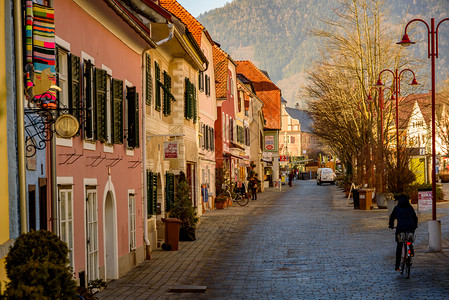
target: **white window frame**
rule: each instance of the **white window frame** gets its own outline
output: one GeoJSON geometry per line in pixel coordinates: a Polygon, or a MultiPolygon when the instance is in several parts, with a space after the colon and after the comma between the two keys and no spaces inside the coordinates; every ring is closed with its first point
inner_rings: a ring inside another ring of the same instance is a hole
{"type": "Polygon", "coordinates": [[[73,219],[73,188],[68,186],[63,186],[59,185],[58,188],[58,209],[59,231],[59,235],[62,241],[66,243],[69,251],[68,253],[68,257],[70,261],[70,267],[75,267],[74,256],[74,242],[73,219]]]}
{"type": "Polygon", "coordinates": [[[136,200],[135,193],[133,192],[129,192],[128,195],[128,205],[129,209],[128,214],[129,224],[129,248],[130,252],[136,250],[136,200]]]}
{"type": "Polygon", "coordinates": [[[92,237],[96,238],[93,241],[89,240],[89,244],[86,246],[88,267],[87,268],[88,272],[87,276],[88,282],[99,278],[99,253],[98,216],[98,195],[97,190],[95,186],[85,186],[86,194],[86,228],[87,238],[91,239],[92,237]],[[94,203],[90,203],[91,207],[89,205],[90,200],[94,203]],[[94,218],[89,218],[90,215],[94,218]]]}

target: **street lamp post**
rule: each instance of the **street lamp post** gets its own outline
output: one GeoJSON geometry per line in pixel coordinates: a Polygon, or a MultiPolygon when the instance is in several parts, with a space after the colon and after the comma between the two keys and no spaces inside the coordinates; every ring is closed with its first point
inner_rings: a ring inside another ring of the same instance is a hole
{"type": "Polygon", "coordinates": [[[400,155],[399,154],[399,147],[400,143],[399,134],[399,115],[398,104],[401,86],[400,81],[402,74],[406,71],[410,71],[413,75],[413,79],[410,85],[418,85],[418,82],[416,80],[415,74],[412,70],[407,68],[400,71],[396,68],[394,72],[393,71],[389,69],[385,69],[380,72],[378,78],[378,80],[375,86],[376,87],[383,87],[384,85],[381,80],[381,77],[382,73],[386,72],[390,72],[393,76],[393,89],[392,89],[395,95],[396,105],[396,114],[395,118],[396,132],[396,136],[397,158],[397,164],[399,164],[400,155]]]}
{"type": "Polygon", "coordinates": [[[440,222],[436,220],[436,148],[435,143],[436,134],[435,105],[435,94],[436,96],[435,87],[435,59],[438,58],[438,28],[443,22],[449,20],[449,18],[442,19],[435,28],[435,19],[431,18],[430,29],[428,23],[421,19],[414,19],[408,22],[405,27],[404,34],[401,41],[396,44],[406,47],[415,43],[410,40],[407,34],[407,30],[409,25],[414,22],[421,22],[426,25],[428,36],[428,56],[431,60],[431,80],[432,102],[431,104],[432,108],[432,222],[429,226],[429,249],[435,251],[441,251],[442,248],[441,243],[441,226],[440,222]],[[434,240],[431,240],[433,236],[434,240]]]}

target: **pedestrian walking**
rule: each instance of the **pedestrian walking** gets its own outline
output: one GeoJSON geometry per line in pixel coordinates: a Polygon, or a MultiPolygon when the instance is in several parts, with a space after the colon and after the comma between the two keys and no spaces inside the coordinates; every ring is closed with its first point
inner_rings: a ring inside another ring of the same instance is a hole
{"type": "MultiPolygon", "coordinates": [[[[400,242],[398,238],[398,234],[406,232],[414,233],[418,225],[418,219],[414,209],[409,202],[409,196],[404,194],[400,194],[398,200],[398,204],[394,208],[390,216],[389,221],[389,228],[394,230],[394,221],[397,220],[396,230],[395,235],[395,240],[397,244],[396,253],[395,270],[400,271],[399,267],[401,258],[402,242],[400,242]]],[[[414,254],[413,247],[412,250],[412,257],[414,254]]]]}
{"type": "Polygon", "coordinates": [[[257,178],[257,173],[255,173],[252,178],[251,178],[249,183],[251,188],[252,196],[252,200],[257,200],[257,194],[258,184],[259,182],[257,178]]]}
{"type": "Polygon", "coordinates": [[[292,169],[289,173],[288,178],[288,184],[291,188],[292,187],[292,183],[294,175],[293,176],[293,171],[292,169]]]}

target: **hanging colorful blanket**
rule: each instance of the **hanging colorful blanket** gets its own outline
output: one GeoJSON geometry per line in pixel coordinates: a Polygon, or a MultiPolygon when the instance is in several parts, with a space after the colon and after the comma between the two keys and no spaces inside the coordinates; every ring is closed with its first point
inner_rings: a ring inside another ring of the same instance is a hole
{"type": "MultiPolygon", "coordinates": [[[[54,13],[54,8],[44,6],[34,3],[33,6],[33,60],[35,76],[34,81],[34,85],[36,86],[38,81],[50,79],[53,84],[55,83],[55,36],[54,13]],[[42,73],[42,72],[47,69],[49,71],[42,73]]],[[[56,108],[56,94],[52,91],[46,91],[44,97],[35,94],[35,99],[40,101],[43,108],[56,108]]]]}

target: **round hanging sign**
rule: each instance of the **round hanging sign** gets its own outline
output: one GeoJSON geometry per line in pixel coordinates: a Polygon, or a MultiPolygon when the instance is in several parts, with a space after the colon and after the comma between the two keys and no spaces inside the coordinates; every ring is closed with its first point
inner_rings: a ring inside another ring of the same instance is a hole
{"type": "Polygon", "coordinates": [[[79,123],[77,119],[72,115],[68,114],[65,114],[58,117],[55,123],[55,127],[56,133],[60,136],[64,138],[69,138],[75,136],[79,129],[79,123]]]}

